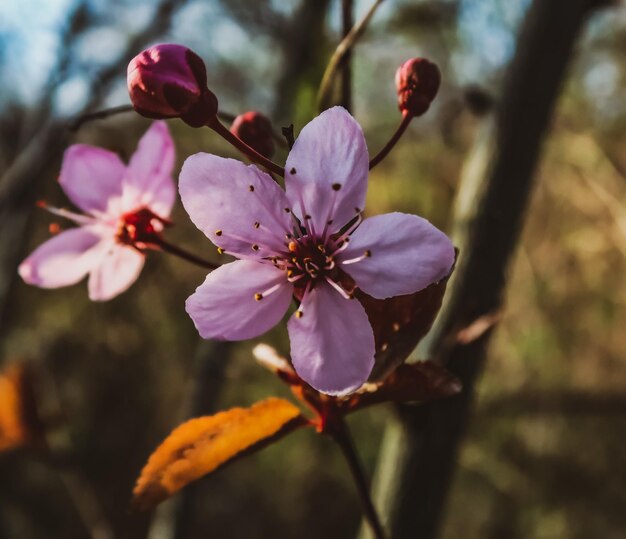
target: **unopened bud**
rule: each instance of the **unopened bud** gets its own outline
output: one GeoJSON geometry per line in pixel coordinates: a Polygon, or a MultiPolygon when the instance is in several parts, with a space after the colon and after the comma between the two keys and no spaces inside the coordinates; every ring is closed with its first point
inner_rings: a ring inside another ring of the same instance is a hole
{"type": "Polygon", "coordinates": [[[412,58],[404,63],[397,69],[395,77],[396,88],[398,96],[398,104],[400,111],[404,114],[410,114],[413,116],[419,116],[425,113],[434,99],[438,91],[441,80],[441,75],[437,65],[423,58],[412,58]]]}
{"type": "Polygon", "coordinates": [[[183,46],[174,44],[160,44],[147,49],[136,56],[128,65],[127,76],[128,89],[133,106],[138,113],[149,118],[159,119],[179,117],[192,127],[200,127],[207,124],[217,113],[218,105],[216,96],[208,89],[206,68],[201,58],[191,50],[183,46]]]}
{"type": "Polygon", "coordinates": [[[248,145],[265,157],[270,158],[274,155],[275,148],[272,136],[272,128],[270,120],[261,113],[254,111],[250,111],[236,117],[230,129],[230,131],[248,145]]]}

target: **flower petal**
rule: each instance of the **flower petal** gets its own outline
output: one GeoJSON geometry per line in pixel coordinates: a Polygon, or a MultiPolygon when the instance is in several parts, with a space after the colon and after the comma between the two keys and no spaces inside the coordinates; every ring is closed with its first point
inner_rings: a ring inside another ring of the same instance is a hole
{"type": "Polygon", "coordinates": [[[334,232],[338,230],[363,210],[367,188],[369,161],[366,143],[361,127],[343,107],[335,107],[325,111],[302,129],[287,159],[285,167],[285,182],[287,195],[296,213],[301,219],[308,215],[316,233],[320,234],[331,219],[330,231],[334,232]]]}
{"type": "Polygon", "coordinates": [[[94,213],[107,213],[111,205],[118,203],[122,190],[122,178],[126,168],[116,153],[100,148],[83,144],[76,144],[71,146],[65,151],[59,179],[60,184],[68,197],[74,204],[85,212],[94,213]]]}
{"type": "Polygon", "coordinates": [[[357,300],[344,298],[329,286],[322,283],[306,293],[301,307],[303,315],[299,318],[294,314],[287,323],[291,344],[291,355],[294,367],[299,376],[317,390],[330,395],[341,395],[354,391],[366,381],[373,367],[375,347],[373,332],[364,309],[357,300]]]}
{"type": "Polygon", "coordinates": [[[84,227],[70,229],[62,232],[43,243],[28,257],[21,263],[18,269],[19,274],[26,283],[44,288],[55,288],[72,285],[76,283],[86,276],[89,271],[99,263],[103,256],[102,241],[102,236],[84,227]]]}
{"type": "Polygon", "coordinates": [[[170,213],[175,200],[176,190],[172,175],[175,159],[175,146],[165,122],[159,121],[153,123],[140,140],[137,149],[131,158],[123,182],[123,201],[125,211],[131,211],[143,206],[147,207],[161,217],[168,217],[170,213]]]}
{"type": "Polygon", "coordinates": [[[292,295],[292,286],[287,282],[285,273],[271,265],[255,261],[246,261],[240,260],[222,266],[210,273],[205,280],[187,300],[186,308],[201,336],[206,339],[235,340],[243,340],[261,335],[278,323],[285,313],[290,303],[292,295]],[[279,282],[283,286],[259,300],[255,300],[255,294],[263,293],[279,282]]]}
{"type": "Polygon", "coordinates": [[[449,238],[426,220],[420,217],[396,212],[372,217],[365,220],[350,237],[349,247],[337,257],[337,261],[348,274],[354,279],[361,290],[378,299],[413,293],[424,288],[446,276],[454,263],[455,255],[454,248],[449,238]],[[371,256],[364,256],[367,251],[371,256]]]}
{"type": "Polygon", "coordinates": [[[88,283],[89,297],[92,301],[107,301],[127,290],[137,279],[143,267],[145,259],[144,255],[132,248],[111,242],[110,246],[100,264],[91,270],[88,283]]]}
{"type": "Polygon", "coordinates": [[[292,227],[291,215],[284,210],[290,206],[284,192],[269,176],[253,165],[247,166],[238,161],[204,153],[198,153],[188,158],[183,165],[180,176],[179,189],[183,204],[195,225],[207,235],[215,245],[241,258],[273,256],[276,252],[286,250],[285,234],[289,233],[292,227]]]}

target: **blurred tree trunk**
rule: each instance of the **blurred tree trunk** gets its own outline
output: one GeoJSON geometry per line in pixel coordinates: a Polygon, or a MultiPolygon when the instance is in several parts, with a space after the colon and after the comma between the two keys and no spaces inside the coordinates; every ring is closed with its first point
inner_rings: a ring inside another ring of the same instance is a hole
{"type": "MultiPolygon", "coordinates": [[[[604,3],[596,0],[534,0],[527,13],[518,38],[517,46],[494,117],[484,125],[465,168],[455,211],[454,240],[461,253],[447,303],[431,335],[428,357],[445,365],[462,380],[465,389],[459,396],[419,407],[406,406],[400,409],[398,422],[388,427],[382,446],[376,481],[376,500],[391,537],[395,539],[419,538],[432,539],[438,536],[444,506],[454,470],[457,452],[468,418],[476,382],[484,365],[490,330],[466,346],[457,342],[456,333],[477,319],[501,308],[508,264],[517,244],[542,144],[574,45],[589,14],[604,3]]],[[[362,537],[370,537],[364,526],[362,537]]]]}
{"type": "Polygon", "coordinates": [[[289,27],[284,29],[284,66],[276,90],[275,110],[272,117],[280,125],[286,125],[293,122],[296,126],[296,133],[315,113],[315,94],[324,69],[324,63],[327,57],[326,44],[324,28],[330,0],[303,0],[289,27]]]}

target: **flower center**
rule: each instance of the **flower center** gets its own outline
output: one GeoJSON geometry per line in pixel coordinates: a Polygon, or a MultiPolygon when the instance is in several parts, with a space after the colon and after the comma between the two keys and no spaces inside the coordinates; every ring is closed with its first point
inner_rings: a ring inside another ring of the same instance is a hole
{"type": "Polygon", "coordinates": [[[168,220],[160,217],[149,209],[144,207],[134,211],[123,214],[119,221],[116,236],[117,241],[123,244],[130,245],[155,243],[159,239],[161,230],[165,226],[171,224],[168,220]]]}

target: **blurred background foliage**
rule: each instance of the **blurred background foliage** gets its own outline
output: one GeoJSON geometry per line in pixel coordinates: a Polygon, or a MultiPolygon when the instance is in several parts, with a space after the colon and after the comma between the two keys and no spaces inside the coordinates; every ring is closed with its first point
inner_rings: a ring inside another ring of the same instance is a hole
{"type": "MultiPolygon", "coordinates": [[[[101,145],[128,157],[149,123],[131,113],[91,123],[72,134],[61,123],[86,109],[127,104],[124,75],[127,60],[148,43],[178,41],[196,50],[207,62],[210,86],[225,111],[237,113],[256,108],[272,117],[277,127],[294,122],[296,132],[315,115],[315,94],[327,60],[340,37],[340,4],[329,0],[202,0],[198,1],[76,0],[10,0],[0,4],[0,173],[11,172],[22,155],[28,187],[2,222],[0,282],[0,365],[25,359],[36,368],[41,414],[49,420],[55,465],[29,450],[0,455],[0,537],[27,539],[88,537],[147,538],[351,537],[360,526],[359,502],[339,454],[329,441],[302,431],[257,455],[227,467],[150,514],[129,514],[131,488],[147,457],[168,432],[190,414],[249,404],[270,395],[289,396],[286,388],[252,361],[252,343],[218,346],[202,343],[184,309],[184,300],[204,278],[204,270],[153,252],[141,278],[128,292],[108,303],[89,303],[84,284],[53,291],[28,287],[15,277],[17,263],[48,236],[49,215],[33,208],[36,198],[61,206],[68,204],[56,182],[63,147],[75,141],[101,145]],[[213,374],[210,383],[194,392],[193,381],[203,368],[213,374]],[[85,525],[84,515],[94,515],[101,526],[85,525]]],[[[622,538],[626,527],[626,354],[626,91],[626,13],[621,5],[592,18],[581,41],[553,123],[523,235],[510,276],[506,310],[496,332],[445,519],[443,537],[569,539],[622,538]]],[[[516,30],[528,0],[389,0],[384,2],[353,54],[354,114],[364,127],[372,154],[383,145],[399,121],[392,78],[396,67],[410,56],[425,56],[441,66],[444,84],[432,110],[413,124],[392,155],[372,173],[367,210],[370,215],[393,210],[419,213],[449,231],[452,205],[465,158],[498,96],[502,75],[515,46],[516,30]]],[[[384,424],[394,418],[391,410],[377,407],[349,420],[366,464],[373,467],[384,424]]],[[[239,157],[209,130],[195,130],[172,120],[179,164],[198,150],[239,157]]],[[[190,222],[178,204],[169,238],[192,250],[218,259],[212,245],[190,222]]],[[[288,353],[284,326],[261,338],[288,353]]],[[[370,2],[356,1],[355,13],[362,14],[370,2]]]]}

